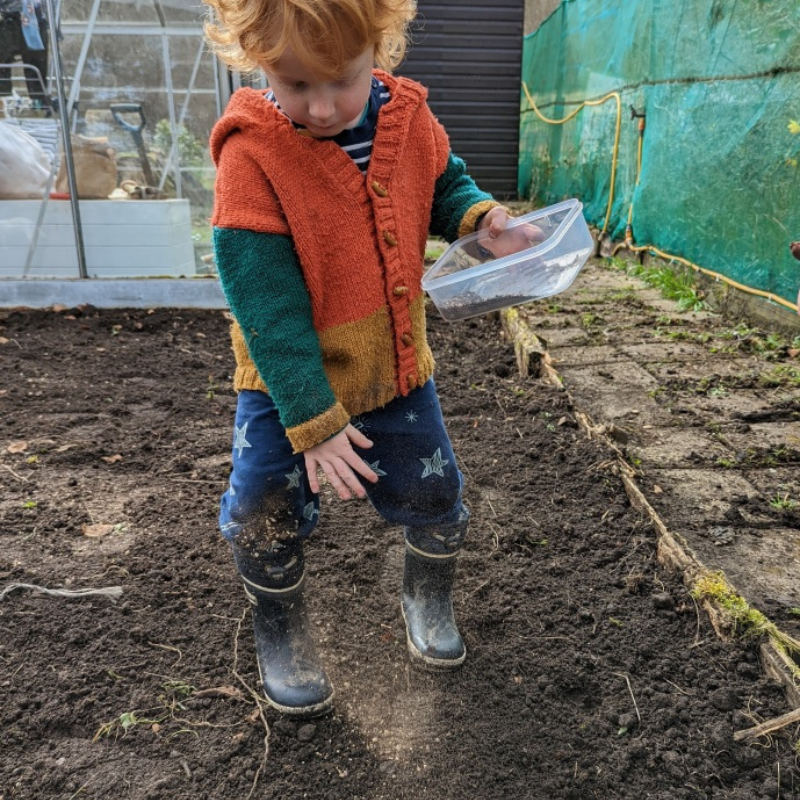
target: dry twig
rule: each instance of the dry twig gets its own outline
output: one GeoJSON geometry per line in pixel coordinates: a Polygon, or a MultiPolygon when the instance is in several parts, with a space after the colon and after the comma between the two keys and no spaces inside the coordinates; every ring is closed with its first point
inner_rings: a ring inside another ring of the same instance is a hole
{"type": "Polygon", "coordinates": [[[50,589],[36,585],[21,583],[10,584],[0,591],[0,600],[4,599],[6,595],[17,589],[28,589],[54,596],[73,597],[81,597],[93,595],[103,595],[108,596],[114,601],[122,595],[123,589],[119,586],[96,589],[89,588],[76,590],[56,589],[50,589]]]}
{"type": "Polygon", "coordinates": [[[638,721],[641,723],[641,717],[637,703],[635,697],[633,693],[631,684],[629,678],[626,674],[614,672],[613,674],[624,679],[626,682],[629,693],[633,702],[634,707],[638,721]]]}
{"type": "Polygon", "coordinates": [[[23,482],[29,482],[29,478],[27,478],[16,473],[13,469],[8,466],[4,464],[5,465],[0,465],[4,467],[8,471],[17,479],[23,482]]]}
{"type": "Polygon", "coordinates": [[[750,728],[734,732],[733,737],[735,741],[741,741],[747,739],[751,739],[772,733],[794,723],[800,723],[800,708],[799,708],[780,716],[772,719],[750,728]]]}
{"type": "Polygon", "coordinates": [[[246,609],[238,620],[234,640],[234,661],[232,669],[232,674],[242,685],[254,701],[256,706],[257,716],[261,721],[265,730],[264,743],[264,753],[261,761],[255,773],[250,791],[244,800],[250,800],[254,793],[262,770],[266,764],[269,754],[269,746],[270,728],[264,713],[264,701],[249,685],[239,673],[237,669],[238,665],[238,641],[241,628],[243,622],[246,614],[246,609]]]}

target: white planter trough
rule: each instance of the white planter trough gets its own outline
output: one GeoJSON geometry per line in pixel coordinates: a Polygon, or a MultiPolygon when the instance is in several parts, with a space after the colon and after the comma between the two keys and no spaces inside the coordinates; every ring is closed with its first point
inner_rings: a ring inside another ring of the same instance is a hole
{"type": "MultiPolygon", "coordinates": [[[[196,271],[192,236],[189,199],[168,200],[80,200],[80,211],[88,277],[102,278],[194,276],[196,271]]],[[[31,265],[24,278],[73,278],[79,275],[71,206],[68,201],[50,199],[47,204],[31,265]]],[[[0,200],[0,278],[21,278],[42,204],[41,200],[0,200]]]]}

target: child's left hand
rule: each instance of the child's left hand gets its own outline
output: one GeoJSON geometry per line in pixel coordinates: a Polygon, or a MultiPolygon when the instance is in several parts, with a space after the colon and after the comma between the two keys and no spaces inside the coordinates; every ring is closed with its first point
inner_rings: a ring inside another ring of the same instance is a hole
{"type": "Polygon", "coordinates": [[[519,252],[541,242],[546,238],[542,230],[537,226],[530,224],[518,225],[507,229],[507,225],[510,218],[507,209],[501,206],[497,206],[485,214],[478,225],[478,231],[484,231],[487,235],[479,238],[478,244],[497,258],[519,252]]]}

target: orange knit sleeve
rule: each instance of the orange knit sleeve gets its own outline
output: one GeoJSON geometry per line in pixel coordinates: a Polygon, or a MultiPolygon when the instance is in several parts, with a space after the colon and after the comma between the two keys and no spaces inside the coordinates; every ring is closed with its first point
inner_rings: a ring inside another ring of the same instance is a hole
{"type": "Polygon", "coordinates": [[[219,152],[214,193],[214,207],[211,221],[213,226],[222,228],[243,229],[264,233],[287,235],[291,233],[277,196],[268,178],[248,148],[245,135],[234,133],[227,137],[219,152]]]}

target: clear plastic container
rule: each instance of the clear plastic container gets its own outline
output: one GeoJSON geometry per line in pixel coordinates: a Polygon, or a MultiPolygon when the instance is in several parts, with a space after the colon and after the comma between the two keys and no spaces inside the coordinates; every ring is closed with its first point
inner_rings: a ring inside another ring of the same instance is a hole
{"type": "Polygon", "coordinates": [[[582,212],[583,206],[577,199],[570,199],[511,220],[503,234],[518,251],[507,255],[497,255],[490,250],[509,246],[499,238],[492,241],[484,231],[470,234],[453,243],[423,276],[422,286],[446,320],[458,320],[560,293],[570,286],[593,251],[594,244],[582,212]],[[536,230],[534,242],[521,234],[536,230]]]}

